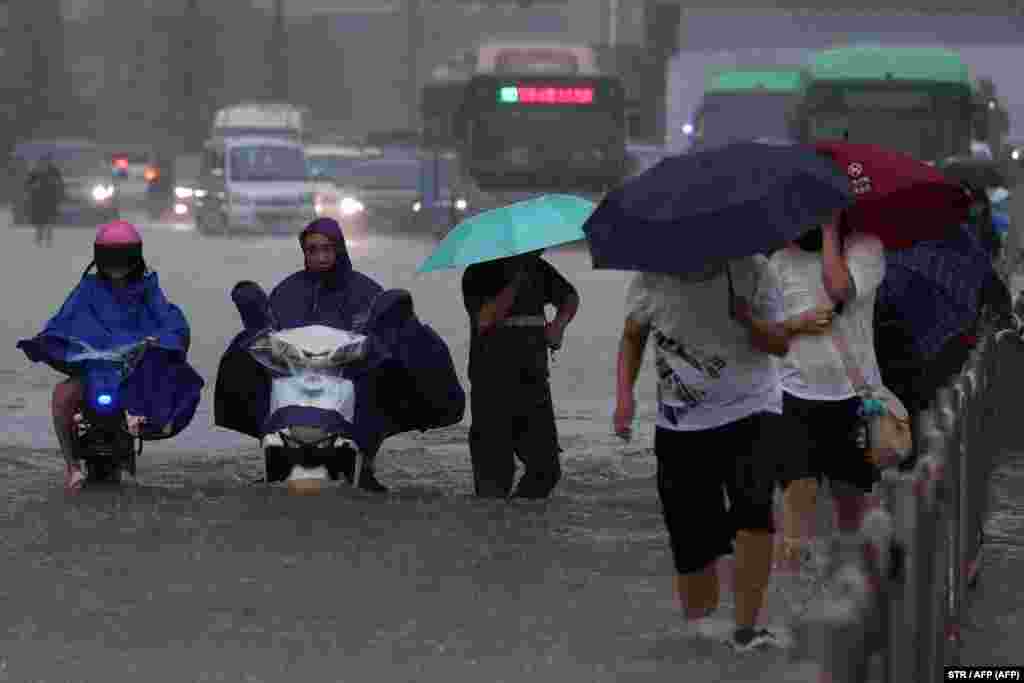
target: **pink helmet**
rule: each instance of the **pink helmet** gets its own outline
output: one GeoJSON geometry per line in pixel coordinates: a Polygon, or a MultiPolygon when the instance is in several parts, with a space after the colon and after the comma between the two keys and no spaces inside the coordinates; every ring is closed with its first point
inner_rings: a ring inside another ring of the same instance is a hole
{"type": "Polygon", "coordinates": [[[94,245],[94,262],[101,275],[117,270],[123,270],[141,275],[145,272],[145,264],[142,254],[142,239],[136,227],[129,222],[118,220],[113,222],[102,225],[98,228],[94,245]]]}
{"type": "Polygon", "coordinates": [[[141,245],[142,239],[138,231],[134,225],[126,221],[121,220],[117,220],[112,222],[101,225],[97,230],[95,244],[99,246],[118,246],[141,245]]]}

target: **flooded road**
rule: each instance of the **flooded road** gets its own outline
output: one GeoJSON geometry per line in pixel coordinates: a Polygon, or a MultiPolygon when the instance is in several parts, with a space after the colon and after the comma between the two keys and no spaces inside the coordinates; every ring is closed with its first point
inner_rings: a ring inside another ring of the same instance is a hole
{"type": "MultiPolygon", "coordinates": [[[[583,302],[552,372],[566,476],[550,503],[505,503],[473,501],[465,422],[449,429],[391,438],[379,457],[379,477],[393,492],[382,498],[337,486],[314,498],[290,498],[282,490],[249,484],[262,473],[256,441],[212,427],[212,389],[220,355],[240,325],[227,293],[239,279],[255,279],[268,289],[302,264],[296,239],[210,239],[167,225],[146,225],[144,252],[170,299],[183,308],[193,328],[192,361],[208,385],[193,425],[174,440],[146,445],[136,482],[66,500],[61,489],[61,464],[49,424],[49,393],[59,374],[27,361],[14,343],[35,333],[57,308],[91,259],[91,229],[58,229],[53,249],[35,248],[30,231],[0,226],[0,283],[3,287],[6,325],[0,333],[0,497],[0,567],[0,681],[241,681],[534,681],[799,680],[783,652],[737,657],[719,643],[685,641],[671,593],[672,565],[654,486],[651,445],[654,387],[648,369],[638,389],[638,438],[627,446],[609,435],[617,343],[621,328],[627,273],[594,272],[583,249],[560,250],[548,257],[578,288],[583,302]]],[[[989,531],[995,541],[978,599],[974,647],[1005,641],[1004,654],[973,652],[978,664],[1013,663],[1010,643],[1013,620],[1020,612],[1024,434],[1011,431],[1012,414],[1004,410],[1002,463],[996,474],[996,511],[989,531]]],[[[414,275],[434,243],[384,230],[350,247],[355,267],[385,284],[412,290],[418,315],[448,340],[464,383],[469,331],[459,289],[461,271],[414,275]]],[[[774,578],[767,607],[770,621],[784,623],[814,598],[816,587],[774,578]]],[[[1016,358],[1004,374],[1006,390],[1024,373],[1024,361],[1016,358]]]]}

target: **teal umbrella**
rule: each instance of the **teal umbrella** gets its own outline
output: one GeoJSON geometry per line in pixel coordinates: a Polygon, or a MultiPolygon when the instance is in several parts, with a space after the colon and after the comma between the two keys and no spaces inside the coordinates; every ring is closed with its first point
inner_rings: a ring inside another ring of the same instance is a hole
{"type": "Polygon", "coordinates": [[[553,194],[536,197],[478,214],[461,222],[447,235],[434,252],[417,270],[422,273],[448,268],[457,268],[587,239],[581,228],[595,208],[594,203],[572,195],[553,194]]]}

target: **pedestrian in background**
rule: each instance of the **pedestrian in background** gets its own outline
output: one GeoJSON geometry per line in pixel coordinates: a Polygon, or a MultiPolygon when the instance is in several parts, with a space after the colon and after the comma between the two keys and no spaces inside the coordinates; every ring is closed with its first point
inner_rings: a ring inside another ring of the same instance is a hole
{"type": "Polygon", "coordinates": [[[26,180],[26,190],[29,200],[29,218],[35,229],[35,243],[41,246],[44,242],[51,247],[53,242],[53,224],[58,220],[60,204],[64,197],[64,185],[62,175],[49,154],[41,158],[26,180]]]}

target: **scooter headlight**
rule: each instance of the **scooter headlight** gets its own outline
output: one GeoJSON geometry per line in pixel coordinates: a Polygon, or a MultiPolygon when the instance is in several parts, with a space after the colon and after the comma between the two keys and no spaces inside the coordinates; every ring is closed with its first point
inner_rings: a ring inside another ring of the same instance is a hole
{"type": "Polygon", "coordinates": [[[106,423],[120,418],[120,408],[117,393],[108,378],[100,381],[101,386],[92,388],[88,393],[83,412],[87,420],[92,423],[106,423]]]}

